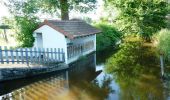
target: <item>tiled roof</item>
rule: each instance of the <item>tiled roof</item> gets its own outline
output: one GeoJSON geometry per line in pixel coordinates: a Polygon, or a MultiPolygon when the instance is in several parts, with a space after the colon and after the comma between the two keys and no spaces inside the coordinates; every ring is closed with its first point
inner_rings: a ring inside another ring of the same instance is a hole
{"type": "Polygon", "coordinates": [[[51,27],[57,31],[60,31],[58,32],[62,33],[69,38],[72,39],[76,37],[85,36],[93,34],[100,33],[101,31],[92,26],[88,24],[84,21],[80,20],[46,20],[42,23],[41,27],[43,25],[47,25],[51,27]]]}

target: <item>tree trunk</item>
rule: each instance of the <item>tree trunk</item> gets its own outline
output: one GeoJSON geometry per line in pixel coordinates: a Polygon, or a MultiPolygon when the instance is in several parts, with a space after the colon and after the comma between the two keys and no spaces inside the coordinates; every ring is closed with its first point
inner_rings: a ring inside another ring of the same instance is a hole
{"type": "Polygon", "coordinates": [[[61,12],[61,20],[69,20],[69,9],[68,0],[60,0],[61,12]]]}

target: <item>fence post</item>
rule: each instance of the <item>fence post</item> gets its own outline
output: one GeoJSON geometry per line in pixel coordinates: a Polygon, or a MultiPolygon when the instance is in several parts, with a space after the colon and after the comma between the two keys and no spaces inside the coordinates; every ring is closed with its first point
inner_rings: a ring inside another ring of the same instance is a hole
{"type": "Polygon", "coordinates": [[[51,48],[50,52],[51,50],[51,61],[52,63],[54,59],[53,58],[53,48],[51,48]]]}
{"type": "Polygon", "coordinates": [[[3,53],[1,45],[0,48],[0,58],[1,64],[4,64],[3,57],[3,53]]]}
{"type": "Polygon", "coordinates": [[[65,54],[63,48],[62,49],[62,54],[63,62],[65,62],[65,54]]]}
{"type": "Polygon", "coordinates": [[[6,45],[4,48],[6,60],[6,63],[10,64],[9,63],[8,50],[6,45]]]}
{"type": "Polygon", "coordinates": [[[61,59],[60,53],[61,55],[60,48],[58,48],[58,54],[59,60],[58,58],[59,62],[61,60],[60,57],[61,59]]]}
{"type": "Polygon", "coordinates": [[[28,67],[29,65],[29,59],[28,54],[28,50],[29,49],[25,48],[26,59],[26,63],[28,67]]]}
{"type": "Polygon", "coordinates": [[[34,61],[36,64],[37,60],[37,50],[38,49],[34,48],[34,61]]]}
{"type": "Polygon", "coordinates": [[[24,63],[24,61],[23,50],[24,49],[20,48],[21,57],[21,61],[23,65],[24,63]]]}
{"type": "Polygon", "coordinates": [[[47,47],[46,51],[47,55],[47,59],[46,60],[48,65],[49,63],[49,49],[47,47]]]}
{"type": "Polygon", "coordinates": [[[20,61],[19,58],[18,49],[15,50],[16,54],[16,59],[18,65],[20,61]]]}
{"type": "Polygon", "coordinates": [[[38,58],[38,64],[42,63],[41,62],[41,49],[39,48],[37,49],[38,53],[37,51],[38,56],[37,60],[38,58]]]}
{"type": "Polygon", "coordinates": [[[30,56],[30,63],[34,62],[33,61],[33,59],[32,48],[29,48],[30,56]]]}
{"type": "Polygon", "coordinates": [[[54,55],[55,59],[54,57],[55,61],[57,61],[57,52],[55,47],[54,50],[54,55]]]}
{"type": "Polygon", "coordinates": [[[10,47],[11,59],[12,64],[14,64],[14,60],[13,49],[14,48],[10,47]]]}
{"type": "Polygon", "coordinates": [[[43,47],[42,50],[42,63],[45,64],[46,59],[45,61],[46,56],[45,53],[45,49],[43,47]]]}

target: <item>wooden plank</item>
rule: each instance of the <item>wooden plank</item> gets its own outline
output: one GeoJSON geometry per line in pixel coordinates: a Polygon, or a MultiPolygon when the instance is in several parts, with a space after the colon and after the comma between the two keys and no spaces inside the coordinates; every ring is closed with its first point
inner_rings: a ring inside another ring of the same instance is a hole
{"type": "Polygon", "coordinates": [[[12,64],[14,64],[14,60],[13,49],[11,46],[10,48],[11,60],[12,64]]]}
{"type": "Polygon", "coordinates": [[[46,52],[47,55],[46,60],[49,65],[49,49],[47,47],[46,52]]]}
{"type": "Polygon", "coordinates": [[[54,62],[53,55],[53,48],[51,48],[50,52],[51,50],[51,62],[54,62]]]}
{"type": "Polygon", "coordinates": [[[63,48],[61,49],[62,55],[62,62],[65,62],[65,54],[63,48]]]}
{"type": "Polygon", "coordinates": [[[22,49],[21,47],[19,52],[21,53],[21,58],[20,56],[21,62],[23,65],[24,63],[24,58],[23,51],[24,53],[23,48],[22,49]]]}
{"type": "Polygon", "coordinates": [[[34,48],[34,52],[33,50],[34,54],[34,63],[37,63],[37,48],[34,48]]]}
{"type": "Polygon", "coordinates": [[[20,63],[19,58],[19,53],[18,55],[19,52],[17,48],[15,51],[16,57],[16,61],[18,65],[20,63]]]}
{"type": "Polygon", "coordinates": [[[8,49],[6,45],[4,48],[5,53],[6,63],[9,64],[9,60],[8,53],[8,49]]]}
{"type": "Polygon", "coordinates": [[[28,67],[29,65],[29,59],[28,54],[28,50],[29,49],[25,48],[25,57],[26,55],[25,60],[28,67]]]}
{"type": "Polygon", "coordinates": [[[53,60],[57,62],[57,50],[58,49],[54,48],[54,55],[55,59],[54,57],[55,60],[53,60]]]}
{"type": "Polygon", "coordinates": [[[45,50],[46,49],[42,48],[42,64],[46,63],[45,62],[45,50]]]}
{"type": "Polygon", "coordinates": [[[38,48],[38,64],[41,64],[41,48],[38,48]]]}
{"type": "Polygon", "coordinates": [[[33,63],[33,55],[32,48],[29,48],[30,59],[30,63],[33,63]]]}
{"type": "Polygon", "coordinates": [[[58,61],[61,61],[61,55],[60,57],[61,51],[60,53],[60,48],[58,48],[58,61]]]}
{"type": "Polygon", "coordinates": [[[2,47],[0,45],[0,60],[1,64],[4,64],[3,55],[2,47]]]}

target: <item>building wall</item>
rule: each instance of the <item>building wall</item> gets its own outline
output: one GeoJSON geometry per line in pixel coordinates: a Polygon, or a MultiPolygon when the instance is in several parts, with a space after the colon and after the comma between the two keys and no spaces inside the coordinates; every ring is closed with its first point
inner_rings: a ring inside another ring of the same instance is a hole
{"type": "Polygon", "coordinates": [[[92,52],[96,51],[96,34],[94,35],[88,36],[75,39],[76,40],[71,40],[67,39],[67,43],[73,43],[73,45],[74,45],[87,42],[90,41],[92,41],[93,39],[94,43],[94,48],[88,51],[84,52],[80,55],[75,56],[72,58],[68,60],[67,59],[67,63],[71,63],[79,59],[81,57],[79,56],[84,56],[92,52]]]}
{"type": "Polygon", "coordinates": [[[34,36],[35,38],[34,47],[38,47],[37,45],[41,44],[39,43],[37,43],[36,39],[36,35],[35,33],[42,33],[43,47],[44,48],[63,48],[65,53],[65,59],[67,62],[67,45],[65,36],[61,33],[58,32],[52,28],[46,25],[43,26],[38,29],[34,31],[34,36]]]}
{"type": "Polygon", "coordinates": [[[86,43],[86,42],[90,41],[94,41],[94,51],[96,51],[96,34],[94,35],[84,37],[80,37],[73,40],[67,39],[67,43],[73,43],[73,45],[86,43]]]}

